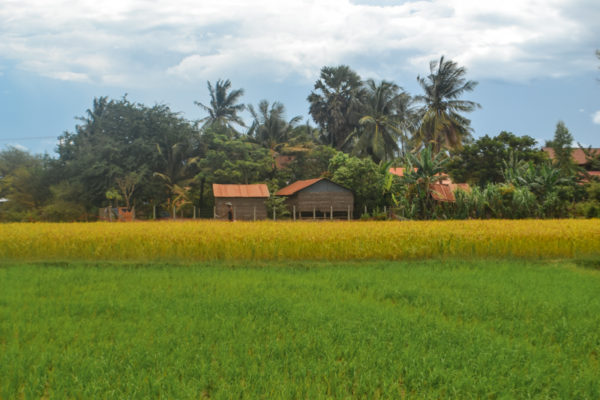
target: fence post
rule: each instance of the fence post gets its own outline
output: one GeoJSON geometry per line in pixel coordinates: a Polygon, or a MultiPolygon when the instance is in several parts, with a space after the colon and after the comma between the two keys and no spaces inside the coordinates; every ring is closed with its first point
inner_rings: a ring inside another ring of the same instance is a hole
{"type": "Polygon", "coordinates": [[[153,220],[156,220],[156,206],[154,203],[153,208],[153,220]]]}
{"type": "Polygon", "coordinates": [[[387,206],[384,205],[384,211],[385,217],[387,220],[387,206]]]}
{"type": "Polygon", "coordinates": [[[364,210],[364,214],[368,214],[367,206],[365,204],[364,210]]]}
{"type": "Polygon", "coordinates": [[[172,209],[173,219],[176,219],[176,208],[174,205],[172,209]]]}
{"type": "Polygon", "coordinates": [[[296,207],[297,206],[293,205],[293,221],[296,221],[296,207]]]}
{"type": "Polygon", "coordinates": [[[256,221],[256,206],[254,206],[253,209],[253,220],[256,221]]]}
{"type": "Polygon", "coordinates": [[[273,211],[273,221],[276,221],[276,210],[274,206],[273,211]]]}
{"type": "Polygon", "coordinates": [[[333,207],[331,204],[330,209],[330,220],[333,220],[333,207]]]}
{"type": "Polygon", "coordinates": [[[213,209],[213,219],[217,219],[216,208],[216,206],[214,206],[213,209]]]}
{"type": "Polygon", "coordinates": [[[349,222],[351,218],[350,214],[351,216],[350,211],[350,205],[348,205],[347,210],[347,218],[349,222]]]}
{"type": "Polygon", "coordinates": [[[233,210],[233,220],[236,221],[237,219],[236,212],[236,208],[234,205],[233,210]]]}
{"type": "Polygon", "coordinates": [[[196,210],[196,206],[194,204],[193,213],[193,219],[196,219],[197,214],[196,210]]]}
{"type": "Polygon", "coordinates": [[[316,218],[316,209],[317,208],[313,207],[313,220],[317,219],[316,218]]]}

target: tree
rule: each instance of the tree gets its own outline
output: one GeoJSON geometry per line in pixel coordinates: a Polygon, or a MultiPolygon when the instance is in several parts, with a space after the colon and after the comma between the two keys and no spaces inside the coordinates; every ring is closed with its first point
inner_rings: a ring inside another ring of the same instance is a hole
{"type": "Polygon", "coordinates": [[[369,158],[359,158],[351,156],[339,151],[330,161],[329,166],[329,173],[333,181],[351,190],[354,194],[355,215],[363,214],[365,206],[371,211],[378,209],[382,210],[384,205],[383,203],[384,181],[385,177],[381,172],[377,165],[369,158]]]}
{"type": "Polygon", "coordinates": [[[53,182],[51,169],[53,161],[46,156],[32,155],[25,151],[10,147],[8,149],[0,152],[0,198],[8,199],[0,209],[0,220],[10,221],[35,220],[39,219],[41,210],[51,197],[50,187],[53,182]]]}
{"type": "Polygon", "coordinates": [[[208,112],[208,116],[199,121],[204,123],[204,127],[217,124],[227,127],[233,131],[235,131],[233,124],[244,127],[245,123],[238,114],[246,109],[244,104],[238,104],[239,100],[244,93],[244,89],[238,89],[230,91],[231,87],[231,80],[222,80],[218,79],[213,87],[208,80],[207,84],[210,96],[210,105],[207,106],[199,102],[193,102],[197,105],[208,112]]]}
{"type": "Polygon", "coordinates": [[[78,197],[79,202],[89,211],[94,213],[94,208],[104,206],[107,202],[105,192],[116,187],[118,180],[134,172],[140,179],[130,199],[133,204],[151,202],[155,204],[163,202],[168,198],[169,192],[163,181],[155,179],[153,173],[158,172],[171,176],[179,166],[175,165],[191,156],[192,142],[198,136],[198,132],[191,123],[164,105],[149,107],[131,102],[125,97],[119,100],[109,100],[105,98],[94,99],[93,106],[87,113],[86,117],[79,118],[83,123],[76,126],[74,134],[67,132],[61,136],[58,148],[59,158],[58,163],[63,173],[63,179],[68,179],[73,184],[70,190],[81,190],[78,197]],[[174,159],[170,161],[166,155],[176,143],[185,143],[190,152],[184,159],[174,159]],[[156,150],[158,146],[163,153],[156,150]]]}
{"type": "Polygon", "coordinates": [[[430,61],[430,74],[426,77],[417,76],[417,80],[425,92],[424,95],[416,96],[416,100],[422,102],[424,106],[421,111],[422,115],[421,122],[414,139],[423,146],[431,145],[435,154],[443,148],[457,148],[461,146],[464,139],[470,135],[470,120],[463,116],[462,113],[471,112],[480,107],[479,103],[458,99],[465,92],[471,91],[476,87],[477,82],[465,79],[466,71],[465,67],[458,67],[457,63],[450,60],[446,60],[441,56],[440,61],[430,61]]]}
{"type": "Polygon", "coordinates": [[[552,148],[554,152],[554,157],[553,164],[562,171],[562,175],[569,176],[575,174],[577,168],[572,157],[573,148],[572,145],[574,138],[567,128],[563,121],[559,121],[557,124],[553,140],[546,142],[546,146],[552,148]]]}
{"type": "Polygon", "coordinates": [[[375,163],[385,160],[392,160],[397,154],[399,150],[398,143],[402,138],[410,120],[410,109],[411,97],[398,86],[392,82],[382,81],[378,85],[374,80],[370,79],[365,82],[365,87],[362,116],[359,121],[360,129],[354,131],[347,140],[354,137],[358,138],[354,146],[353,153],[360,155],[366,155],[371,157],[375,163]]]}
{"type": "Polygon", "coordinates": [[[314,120],[321,128],[326,137],[326,143],[337,149],[341,149],[346,145],[350,144],[346,139],[357,128],[360,117],[361,103],[361,92],[362,84],[360,76],[346,65],[341,65],[337,67],[322,67],[320,78],[314,85],[314,89],[307,99],[310,104],[309,112],[314,120]]]}
{"type": "Polygon", "coordinates": [[[546,153],[536,148],[537,141],[529,136],[518,136],[510,132],[503,132],[494,137],[485,135],[474,142],[454,151],[453,156],[449,162],[446,171],[452,178],[454,182],[466,182],[484,187],[490,183],[499,183],[505,181],[502,172],[505,163],[510,160],[511,155],[517,159],[526,162],[533,161],[536,165],[547,159],[546,153]]]}
{"type": "Polygon", "coordinates": [[[252,126],[250,127],[248,135],[255,138],[256,141],[264,147],[269,149],[274,150],[277,145],[287,142],[292,134],[293,130],[296,125],[303,118],[297,115],[287,122],[284,118],[285,112],[285,108],[283,104],[278,102],[274,102],[269,106],[268,100],[262,100],[259,104],[257,111],[252,105],[247,106],[254,119],[252,126]]]}
{"type": "Polygon", "coordinates": [[[405,187],[405,196],[403,200],[404,213],[406,217],[423,219],[433,217],[435,212],[436,203],[431,194],[433,189],[431,185],[443,180],[446,165],[448,160],[445,154],[441,152],[435,154],[430,146],[426,146],[418,154],[408,153],[405,160],[404,171],[404,175],[401,180],[405,187]]]}

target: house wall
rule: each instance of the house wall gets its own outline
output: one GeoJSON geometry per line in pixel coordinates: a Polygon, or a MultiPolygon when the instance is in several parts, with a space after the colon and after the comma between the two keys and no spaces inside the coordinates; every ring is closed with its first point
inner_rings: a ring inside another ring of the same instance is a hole
{"type": "Polygon", "coordinates": [[[352,192],[347,189],[328,181],[321,181],[304,189],[289,197],[287,201],[288,206],[291,212],[296,205],[296,212],[313,212],[314,209],[317,212],[329,213],[332,206],[334,212],[342,212],[347,213],[349,208],[352,213],[354,205],[354,197],[352,192]]]}
{"type": "Polygon", "coordinates": [[[254,220],[254,211],[256,208],[256,219],[267,219],[267,212],[265,202],[266,198],[226,198],[215,198],[215,203],[217,218],[223,219],[227,219],[228,206],[224,203],[230,202],[235,211],[235,218],[239,220],[254,220]]]}

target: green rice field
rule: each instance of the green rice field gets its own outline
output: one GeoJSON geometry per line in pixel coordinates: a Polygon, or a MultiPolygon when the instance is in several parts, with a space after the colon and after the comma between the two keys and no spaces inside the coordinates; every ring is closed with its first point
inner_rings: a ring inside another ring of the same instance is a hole
{"type": "Polygon", "coordinates": [[[374,399],[471,398],[504,399],[527,398],[600,399],[600,259],[589,258],[584,260],[538,261],[523,260],[312,262],[218,262],[193,264],[101,262],[6,262],[0,263],[0,399],[79,398],[145,399],[150,398],[191,399],[295,399],[361,398],[374,399]]]}

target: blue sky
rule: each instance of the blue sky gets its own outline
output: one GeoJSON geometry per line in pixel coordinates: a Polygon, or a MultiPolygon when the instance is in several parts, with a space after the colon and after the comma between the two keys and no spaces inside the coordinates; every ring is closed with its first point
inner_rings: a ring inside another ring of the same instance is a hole
{"type": "Polygon", "coordinates": [[[256,104],[262,99],[284,102],[290,118],[298,114],[308,118],[307,98],[322,66],[348,64],[364,78],[392,80],[414,95],[421,93],[415,77],[427,74],[429,62],[443,55],[467,68],[467,77],[480,84],[463,98],[479,102],[483,108],[470,114],[475,136],[495,135],[504,130],[543,141],[552,138],[557,121],[563,120],[578,142],[600,148],[600,62],[594,53],[600,46],[600,3],[596,0],[507,0],[500,2],[479,0],[381,1],[315,0],[232,0],[210,1],[186,0],[103,0],[1,0],[0,5],[0,150],[10,145],[37,153],[54,151],[56,139],[63,131],[73,131],[77,120],[91,105],[94,97],[107,96],[118,98],[127,93],[130,100],[147,104],[164,103],[193,121],[205,116],[193,101],[208,102],[207,80],[230,79],[234,88],[245,88],[244,103],[256,104]]]}

